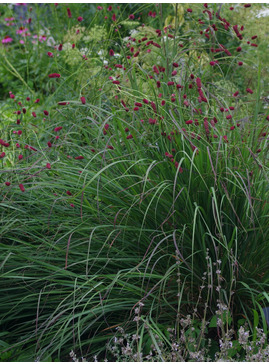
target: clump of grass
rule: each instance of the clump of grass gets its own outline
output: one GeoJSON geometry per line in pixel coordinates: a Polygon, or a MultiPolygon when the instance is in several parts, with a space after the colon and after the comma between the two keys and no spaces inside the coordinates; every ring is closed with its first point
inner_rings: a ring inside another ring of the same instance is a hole
{"type": "MultiPolygon", "coordinates": [[[[109,15],[109,27],[103,26],[107,38],[101,46],[100,41],[89,41],[86,51],[83,36],[79,37],[74,23],[69,23],[66,36],[73,36],[77,43],[75,48],[57,46],[53,57],[47,55],[48,45],[41,43],[38,47],[49,66],[39,65],[46,74],[40,80],[42,93],[31,96],[26,88],[11,92],[5,107],[5,121],[2,138],[1,205],[3,209],[1,224],[1,286],[2,292],[1,323],[6,339],[3,345],[3,353],[19,361],[21,350],[26,360],[68,359],[71,347],[74,362],[79,357],[105,359],[153,361],[264,359],[269,352],[266,345],[267,325],[263,310],[268,304],[268,203],[268,173],[267,118],[261,106],[261,64],[254,68],[258,79],[245,90],[232,81],[238,59],[248,60],[248,53],[238,54],[237,35],[226,30],[227,22],[219,17],[216,3],[205,12],[195,9],[203,19],[197,22],[191,11],[176,6],[170,28],[165,22],[164,13],[170,8],[141,5],[139,9],[148,12],[149,23],[134,30],[127,39],[123,21],[133,20],[125,11],[98,9],[83,33],[92,34],[99,17],[109,15]],[[80,67],[64,64],[74,48],[82,51],[80,67]],[[122,337],[115,336],[115,327],[120,327],[122,337]],[[211,25],[209,12],[214,15],[215,26],[211,25]],[[184,27],[178,28],[179,17],[184,27]]],[[[24,81],[23,77],[16,70],[16,77],[24,81]]],[[[51,7],[57,21],[58,11],[51,7]]],[[[4,48],[6,58],[10,48],[4,48]]]]}

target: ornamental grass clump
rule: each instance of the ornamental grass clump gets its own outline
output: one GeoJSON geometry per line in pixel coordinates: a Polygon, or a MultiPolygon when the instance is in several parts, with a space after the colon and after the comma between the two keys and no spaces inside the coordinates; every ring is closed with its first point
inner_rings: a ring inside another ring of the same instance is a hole
{"type": "MultiPolygon", "coordinates": [[[[0,358],[16,361],[81,360],[153,361],[264,360],[268,355],[267,335],[268,325],[264,311],[269,306],[268,141],[268,116],[264,86],[264,71],[259,48],[247,43],[250,37],[236,16],[237,12],[251,12],[254,6],[230,9],[227,4],[193,4],[192,8],[179,4],[135,4],[129,5],[60,4],[25,5],[27,18],[32,18],[27,35],[16,34],[24,20],[14,14],[17,23],[4,29],[2,39],[10,33],[13,42],[2,46],[2,69],[15,82],[7,87],[1,107],[3,118],[0,143],[1,267],[1,329],[5,334],[0,350],[0,358]],[[97,26],[102,28],[100,39],[90,39],[97,26]],[[135,29],[123,24],[133,20],[134,15],[135,29]],[[75,64],[67,60],[76,54],[75,64]]],[[[12,16],[11,9],[4,7],[8,17],[12,16]]]]}

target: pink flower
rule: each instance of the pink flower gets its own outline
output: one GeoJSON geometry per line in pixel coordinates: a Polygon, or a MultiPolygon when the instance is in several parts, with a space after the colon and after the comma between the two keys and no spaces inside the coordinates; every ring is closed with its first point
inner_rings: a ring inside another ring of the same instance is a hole
{"type": "Polygon", "coordinates": [[[57,126],[54,130],[54,132],[57,132],[63,129],[62,128],[60,125],[58,128],[57,126]]]}
{"type": "Polygon", "coordinates": [[[76,19],[80,22],[84,21],[83,20],[83,17],[80,16],[76,19]]]}
{"type": "Polygon", "coordinates": [[[84,96],[82,96],[81,99],[82,104],[86,104],[86,100],[84,96]]]}
{"type": "Polygon", "coordinates": [[[48,52],[47,55],[52,58],[54,57],[53,53],[52,52],[48,52]]]}
{"type": "Polygon", "coordinates": [[[116,17],[115,12],[112,16],[112,21],[116,22],[114,21],[116,21],[116,17]]]}
{"type": "Polygon", "coordinates": [[[133,20],[135,18],[134,14],[130,14],[129,17],[129,19],[133,20]]]}
{"type": "Polygon", "coordinates": [[[51,164],[49,163],[47,163],[46,166],[47,169],[51,169],[51,164]]]}
{"type": "Polygon", "coordinates": [[[14,40],[9,36],[4,36],[6,37],[2,40],[2,44],[7,44],[12,42],[14,40]]]}

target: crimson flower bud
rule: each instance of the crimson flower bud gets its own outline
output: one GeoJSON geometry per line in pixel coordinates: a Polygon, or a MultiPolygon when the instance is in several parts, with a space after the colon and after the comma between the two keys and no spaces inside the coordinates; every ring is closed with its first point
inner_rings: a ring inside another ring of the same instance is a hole
{"type": "Polygon", "coordinates": [[[24,188],[23,184],[19,184],[19,189],[20,187],[21,192],[25,192],[25,188],[24,188]]]}
{"type": "Polygon", "coordinates": [[[72,196],[72,193],[70,191],[66,191],[67,195],[72,196]]]}
{"type": "Polygon", "coordinates": [[[56,73],[51,73],[53,74],[49,74],[48,77],[51,78],[60,78],[61,77],[60,74],[56,73]]]}
{"type": "Polygon", "coordinates": [[[84,21],[83,20],[83,17],[80,16],[76,19],[80,22],[84,21]]]}
{"type": "Polygon", "coordinates": [[[51,169],[51,164],[49,163],[47,163],[46,166],[47,169],[51,169]]]}
{"type": "Polygon", "coordinates": [[[79,99],[81,99],[82,104],[86,104],[86,100],[84,96],[83,96],[79,99]]]}
{"type": "Polygon", "coordinates": [[[69,18],[73,17],[72,16],[71,12],[69,8],[67,8],[67,13],[69,18]]]}
{"type": "Polygon", "coordinates": [[[249,88],[247,88],[246,91],[251,94],[253,94],[253,90],[249,88]]]}

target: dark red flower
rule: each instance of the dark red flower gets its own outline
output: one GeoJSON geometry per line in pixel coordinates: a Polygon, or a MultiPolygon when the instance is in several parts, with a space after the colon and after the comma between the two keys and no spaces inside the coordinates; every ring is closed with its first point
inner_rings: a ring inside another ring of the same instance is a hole
{"type": "Polygon", "coordinates": [[[68,194],[66,195],[72,196],[72,194],[69,190],[65,192],[68,194]]]}
{"type": "Polygon", "coordinates": [[[190,7],[189,9],[188,7],[187,12],[192,13],[192,9],[190,7]]]}
{"type": "Polygon", "coordinates": [[[129,19],[133,20],[135,18],[134,14],[130,14],[129,17],[129,19]]]}
{"type": "Polygon", "coordinates": [[[133,139],[133,138],[132,134],[129,135],[125,138],[129,139],[133,139]]]}
{"type": "Polygon", "coordinates": [[[60,78],[61,77],[60,74],[56,73],[51,73],[53,74],[49,74],[48,77],[51,78],[60,78]]]}
{"type": "Polygon", "coordinates": [[[73,17],[72,16],[70,9],[71,8],[67,8],[67,13],[69,18],[73,17]]]}
{"type": "Polygon", "coordinates": [[[196,83],[198,88],[201,88],[202,87],[201,80],[200,78],[196,78],[196,83]]]}
{"type": "Polygon", "coordinates": [[[46,166],[47,169],[51,169],[51,164],[49,163],[47,163],[46,166]]]}
{"type": "Polygon", "coordinates": [[[20,187],[21,192],[25,192],[25,188],[24,188],[23,184],[19,184],[19,189],[20,187]]]}
{"type": "Polygon", "coordinates": [[[116,22],[114,21],[116,21],[116,17],[115,12],[112,16],[112,21],[116,22]]]}
{"type": "Polygon", "coordinates": [[[81,99],[82,104],[86,104],[86,100],[84,96],[83,96],[79,99],[81,99]]]}
{"type": "Polygon", "coordinates": [[[60,131],[61,129],[62,131],[62,127],[60,126],[58,127],[57,127],[53,130],[56,132],[60,131]]]}
{"type": "Polygon", "coordinates": [[[11,183],[7,181],[6,183],[5,181],[6,186],[10,186],[11,183]]]}
{"type": "Polygon", "coordinates": [[[83,17],[80,16],[76,19],[80,22],[84,21],[83,20],[83,17]]]}
{"type": "Polygon", "coordinates": [[[111,49],[110,48],[109,54],[110,56],[114,56],[114,51],[111,49]]]}
{"type": "Polygon", "coordinates": [[[249,88],[247,88],[246,91],[251,94],[253,94],[253,90],[249,88]]]}
{"type": "Polygon", "coordinates": [[[82,156],[78,156],[73,159],[77,160],[81,160],[85,158],[82,156]]]}

